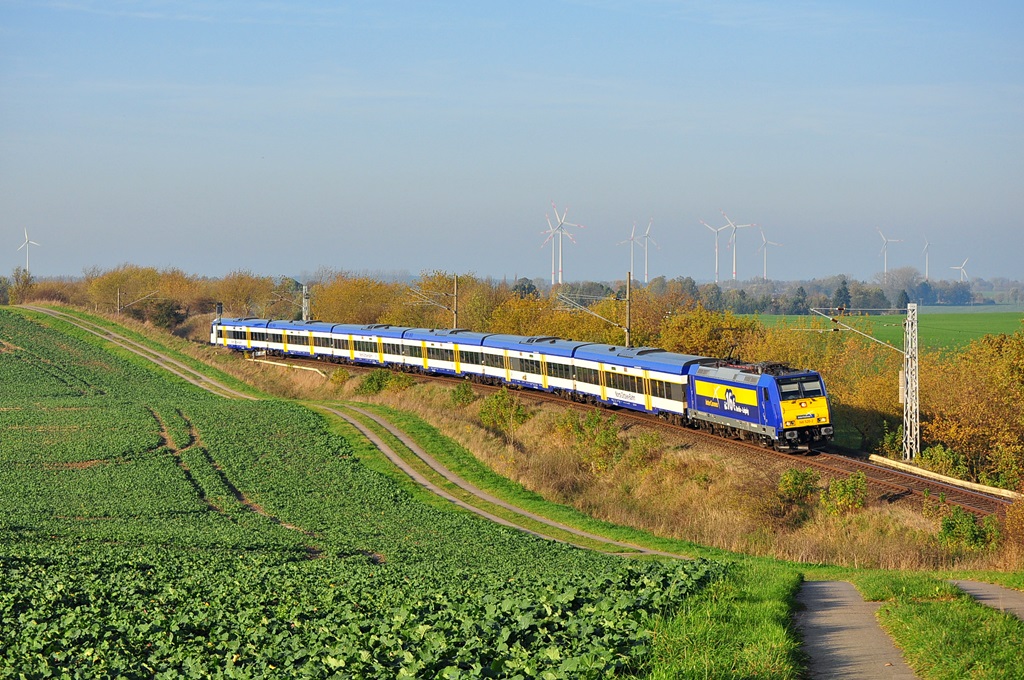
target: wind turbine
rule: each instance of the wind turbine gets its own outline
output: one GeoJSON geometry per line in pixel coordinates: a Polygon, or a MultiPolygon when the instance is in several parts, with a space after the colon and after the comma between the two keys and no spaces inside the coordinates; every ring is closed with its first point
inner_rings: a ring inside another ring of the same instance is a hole
{"type": "Polygon", "coordinates": [[[925,236],[925,245],[923,251],[922,251],[925,257],[925,281],[929,281],[929,251],[930,243],[925,236]]]}
{"type": "Polygon", "coordinates": [[[653,219],[652,217],[644,234],[640,238],[644,241],[643,246],[644,250],[645,268],[645,273],[644,280],[645,286],[648,282],[648,261],[649,243],[653,242],[655,246],[660,248],[657,243],[650,235],[650,231],[653,224],[653,219]]]}
{"type": "Polygon", "coordinates": [[[19,246],[18,250],[25,249],[26,253],[26,273],[30,278],[29,259],[29,253],[31,245],[40,246],[37,242],[30,240],[27,233],[27,227],[24,232],[25,236],[25,241],[19,246]]]}
{"type": "Polygon", "coordinates": [[[763,230],[759,228],[760,233],[762,237],[762,244],[759,248],[759,250],[763,251],[763,257],[764,261],[763,266],[763,280],[768,281],[767,272],[767,254],[768,246],[781,246],[781,243],[774,242],[767,240],[763,230]]]}
{"type": "Polygon", "coordinates": [[[883,246],[880,253],[883,255],[883,281],[887,283],[887,247],[889,242],[902,242],[902,239],[889,239],[881,232],[880,228],[876,228],[883,241],[883,246]]]}
{"type": "MultiPolygon", "coordinates": [[[[575,243],[575,240],[571,233],[564,228],[568,226],[579,228],[586,228],[582,225],[566,222],[567,208],[559,215],[558,211],[553,201],[552,206],[558,224],[552,225],[550,218],[546,216],[549,226],[548,235],[548,240],[553,240],[556,233],[558,237],[558,272],[557,283],[562,284],[562,261],[563,243],[562,239],[563,235],[569,238],[571,242],[575,243]]],[[[552,281],[552,286],[556,282],[553,274],[552,281]]]]}
{"type": "Polygon", "coordinates": [[[630,266],[629,271],[630,273],[634,272],[634,245],[637,241],[636,234],[636,222],[634,221],[630,237],[626,240],[620,242],[616,245],[621,245],[629,243],[630,251],[630,266]]]}
{"type": "Polygon", "coordinates": [[[718,228],[712,227],[701,219],[700,222],[702,224],[715,234],[715,283],[719,283],[719,233],[730,226],[728,224],[718,228]]]}
{"type": "Polygon", "coordinates": [[[730,236],[729,244],[733,251],[732,264],[733,265],[732,276],[733,280],[737,280],[736,263],[736,233],[737,229],[758,226],[754,223],[738,225],[734,224],[729,217],[725,214],[723,209],[722,214],[726,219],[728,224],[732,229],[730,236]]]}
{"type": "Polygon", "coordinates": [[[950,269],[959,270],[960,274],[960,281],[963,282],[970,280],[965,269],[965,265],[969,258],[966,258],[960,266],[952,266],[950,269]]]}

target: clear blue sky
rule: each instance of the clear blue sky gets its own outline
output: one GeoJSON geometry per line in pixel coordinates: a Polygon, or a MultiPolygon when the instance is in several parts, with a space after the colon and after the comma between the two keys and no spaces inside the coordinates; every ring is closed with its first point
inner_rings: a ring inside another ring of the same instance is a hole
{"type": "MultiPolygon", "coordinates": [[[[310,273],[322,266],[350,270],[447,270],[497,276],[550,277],[550,249],[540,248],[552,200],[585,227],[565,249],[565,278],[622,279],[628,266],[630,227],[654,219],[650,275],[714,277],[713,237],[697,220],[723,225],[722,208],[737,222],[758,222],[780,247],[769,251],[769,277],[786,280],[844,273],[867,280],[882,270],[880,227],[890,238],[889,267],[924,266],[924,236],[931,241],[931,277],[954,278],[965,256],[970,276],[1024,278],[1024,5],[1018,2],[714,2],[586,0],[501,3],[408,1],[311,2],[68,0],[59,2],[0,1],[0,272],[24,265],[23,230],[43,246],[31,251],[34,275],[78,275],[85,268],[130,262],[217,276],[239,268],[270,275],[310,273]]],[[[741,230],[737,252],[740,279],[761,275],[760,235],[741,230]]],[[[731,276],[731,253],[722,241],[721,276],[731,276]]]]}

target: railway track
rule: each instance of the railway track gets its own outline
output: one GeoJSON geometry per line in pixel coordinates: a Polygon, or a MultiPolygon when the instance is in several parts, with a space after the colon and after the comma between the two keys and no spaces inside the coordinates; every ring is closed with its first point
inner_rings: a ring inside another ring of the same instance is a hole
{"type": "MultiPolygon", "coordinates": [[[[783,460],[808,466],[834,476],[845,477],[857,472],[863,472],[869,485],[882,491],[882,499],[892,502],[900,499],[913,497],[959,507],[978,516],[1004,513],[1011,502],[1007,499],[861,460],[832,451],[813,452],[803,456],[777,451],[744,441],[723,438],[705,431],[672,424],[651,415],[622,409],[615,409],[623,419],[699,437],[743,451],[747,454],[773,460],[783,460]]],[[[578,409],[588,409],[592,406],[544,393],[524,390],[519,393],[525,398],[538,402],[556,403],[578,409]]],[[[323,361],[291,357],[281,363],[323,366],[323,361]]],[[[464,378],[420,374],[421,377],[439,382],[460,383],[464,378]]],[[[375,368],[348,364],[343,364],[347,370],[368,371],[375,368]]],[[[474,383],[474,386],[486,390],[496,390],[500,387],[474,383]]]]}

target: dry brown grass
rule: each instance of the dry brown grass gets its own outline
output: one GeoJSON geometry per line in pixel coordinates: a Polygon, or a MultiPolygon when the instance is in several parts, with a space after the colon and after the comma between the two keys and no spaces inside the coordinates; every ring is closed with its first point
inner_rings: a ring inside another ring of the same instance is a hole
{"type": "MultiPolygon", "coordinates": [[[[513,448],[479,426],[479,400],[465,407],[452,407],[449,399],[450,387],[428,383],[403,392],[386,392],[368,400],[415,413],[473,453],[494,470],[553,501],[568,504],[596,518],[728,550],[804,562],[891,569],[1004,568],[1019,563],[1008,548],[1000,553],[954,558],[943,552],[935,539],[939,521],[925,516],[918,501],[906,500],[891,503],[875,496],[864,510],[850,515],[831,516],[812,505],[805,521],[783,527],[765,515],[765,499],[775,494],[780,474],[789,467],[800,467],[799,457],[770,463],[745,457],[727,446],[685,433],[661,433],[662,447],[642,463],[627,455],[619,463],[596,475],[578,456],[557,423],[564,407],[547,404],[532,404],[533,417],[517,432],[518,445],[513,448]]],[[[631,443],[651,428],[630,424],[620,435],[631,443]]]]}

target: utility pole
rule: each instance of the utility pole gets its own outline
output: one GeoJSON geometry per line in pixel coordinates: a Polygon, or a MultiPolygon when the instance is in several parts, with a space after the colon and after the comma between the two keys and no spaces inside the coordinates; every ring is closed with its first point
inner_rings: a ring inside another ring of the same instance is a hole
{"type": "MultiPolygon", "coordinates": [[[[900,353],[904,358],[904,366],[899,375],[899,390],[900,400],[903,405],[903,423],[902,458],[907,461],[913,461],[920,452],[920,407],[917,303],[907,303],[907,316],[904,322],[904,350],[898,349],[840,321],[838,317],[834,317],[817,309],[810,309],[815,313],[830,319],[833,323],[847,330],[852,331],[872,341],[900,353]]],[[[860,309],[846,310],[839,308],[840,315],[843,311],[891,311],[887,310],[860,309]]]]}
{"type": "Polygon", "coordinates": [[[302,285],[302,321],[309,321],[311,316],[310,311],[310,297],[307,285],[302,285]]]}
{"type": "Polygon", "coordinates": [[[631,284],[632,272],[627,272],[626,291],[626,313],[625,336],[625,343],[627,348],[631,347],[631,284]]]}
{"type": "Polygon", "coordinates": [[[920,453],[920,406],[917,303],[907,303],[907,315],[904,325],[904,366],[901,384],[901,393],[904,397],[903,402],[904,409],[903,460],[912,460],[920,453]]]}

